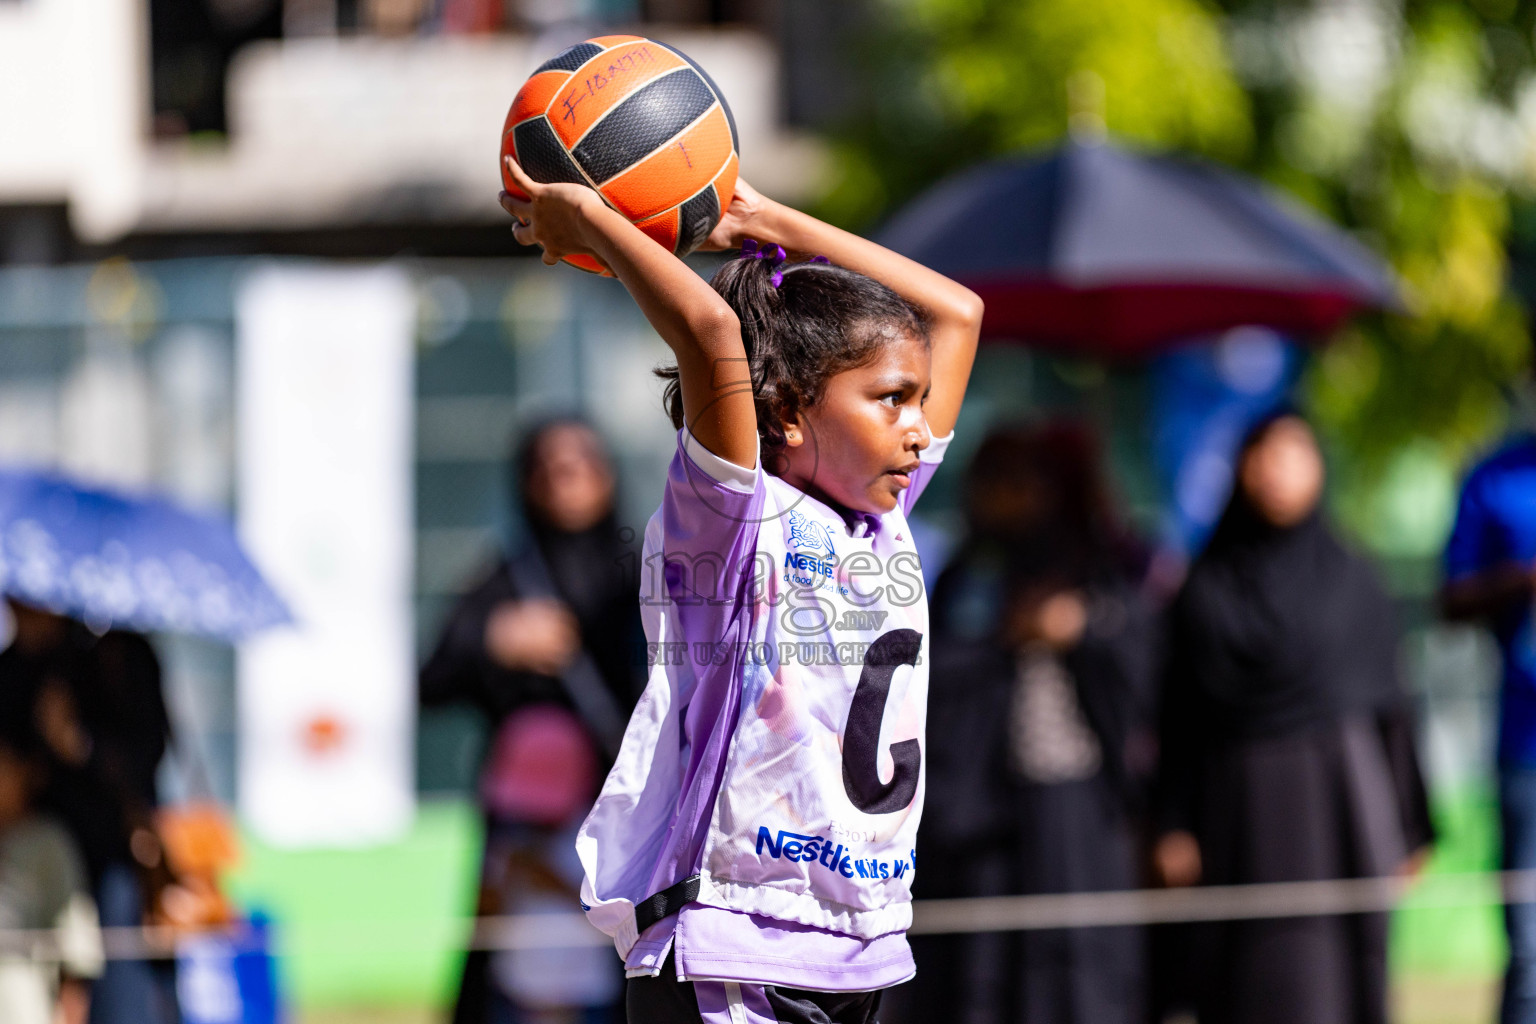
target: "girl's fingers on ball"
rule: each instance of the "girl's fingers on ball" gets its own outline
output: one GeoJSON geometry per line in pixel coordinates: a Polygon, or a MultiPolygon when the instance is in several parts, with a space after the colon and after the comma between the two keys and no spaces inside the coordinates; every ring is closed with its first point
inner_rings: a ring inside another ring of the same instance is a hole
{"type": "Polygon", "coordinates": [[[499,195],[499,203],[505,211],[517,218],[521,222],[526,223],[531,214],[532,202],[520,198],[507,191],[501,191],[499,195]]]}
{"type": "Polygon", "coordinates": [[[528,176],[512,157],[509,155],[504,158],[504,162],[513,183],[527,195],[534,198],[540,185],[528,176]]]}

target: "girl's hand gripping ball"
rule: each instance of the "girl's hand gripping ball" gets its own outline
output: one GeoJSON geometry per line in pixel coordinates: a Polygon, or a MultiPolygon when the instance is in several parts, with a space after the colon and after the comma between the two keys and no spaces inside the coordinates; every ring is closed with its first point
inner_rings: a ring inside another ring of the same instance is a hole
{"type": "MultiPolygon", "coordinates": [[[[509,157],[535,182],[585,185],[662,246],[681,256],[701,246],[719,223],[734,194],[738,167],[738,143],[735,122],[717,86],[697,64],[674,48],[642,37],[617,35],[595,38],[568,48],[536,69],[515,97],[504,124],[501,147],[503,187],[516,199],[532,199],[517,183],[508,166],[509,157]]],[[[560,254],[567,263],[595,273],[608,273],[589,253],[560,254]]]]}

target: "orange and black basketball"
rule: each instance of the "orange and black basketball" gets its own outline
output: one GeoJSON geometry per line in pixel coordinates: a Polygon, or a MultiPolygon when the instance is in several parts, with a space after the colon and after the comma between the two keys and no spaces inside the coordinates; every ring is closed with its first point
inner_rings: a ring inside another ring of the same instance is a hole
{"type": "MultiPolygon", "coordinates": [[[[706,238],[733,197],[738,167],[738,144],[735,122],[721,92],[703,69],[676,49],[644,37],[618,35],[595,38],[569,47],[537,68],[515,97],[504,124],[501,153],[512,156],[528,175],[540,183],[571,182],[592,186],[612,206],[659,243],[680,256],[692,251],[706,238]]],[[[565,261],[586,270],[601,273],[601,267],[589,257],[575,255],[565,261]]],[[[504,188],[517,195],[517,190],[502,167],[504,188]]]]}

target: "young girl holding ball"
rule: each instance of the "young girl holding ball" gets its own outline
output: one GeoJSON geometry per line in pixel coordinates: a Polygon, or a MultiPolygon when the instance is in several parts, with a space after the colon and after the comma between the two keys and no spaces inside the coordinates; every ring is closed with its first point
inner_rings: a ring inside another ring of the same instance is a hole
{"type": "Polygon", "coordinates": [[[679,438],[660,507],[647,526],[640,596],[652,663],[648,685],[626,731],[620,755],[579,835],[584,909],[626,960],[628,1019],[645,1024],[828,1021],[871,1024],[883,990],[915,973],[907,938],[916,831],[923,800],[923,737],[927,683],[927,605],[907,515],[941,461],[962,404],[983,309],[971,291],[897,254],[766,199],[743,182],[705,247],[742,251],[707,283],[582,185],[534,183],[508,158],[509,175],[527,199],[502,193],[518,241],[542,247],[547,264],[572,253],[591,256],[620,279],[676,357],[665,399],[679,438]]]}

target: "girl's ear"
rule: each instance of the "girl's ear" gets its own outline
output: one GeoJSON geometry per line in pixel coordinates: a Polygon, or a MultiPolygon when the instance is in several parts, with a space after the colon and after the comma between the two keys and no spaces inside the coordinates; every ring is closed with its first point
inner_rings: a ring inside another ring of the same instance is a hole
{"type": "Polygon", "coordinates": [[[805,435],[798,415],[792,417],[788,417],[781,420],[781,424],[784,438],[787,447],[797,447],[804,443],[805,435]]]}

